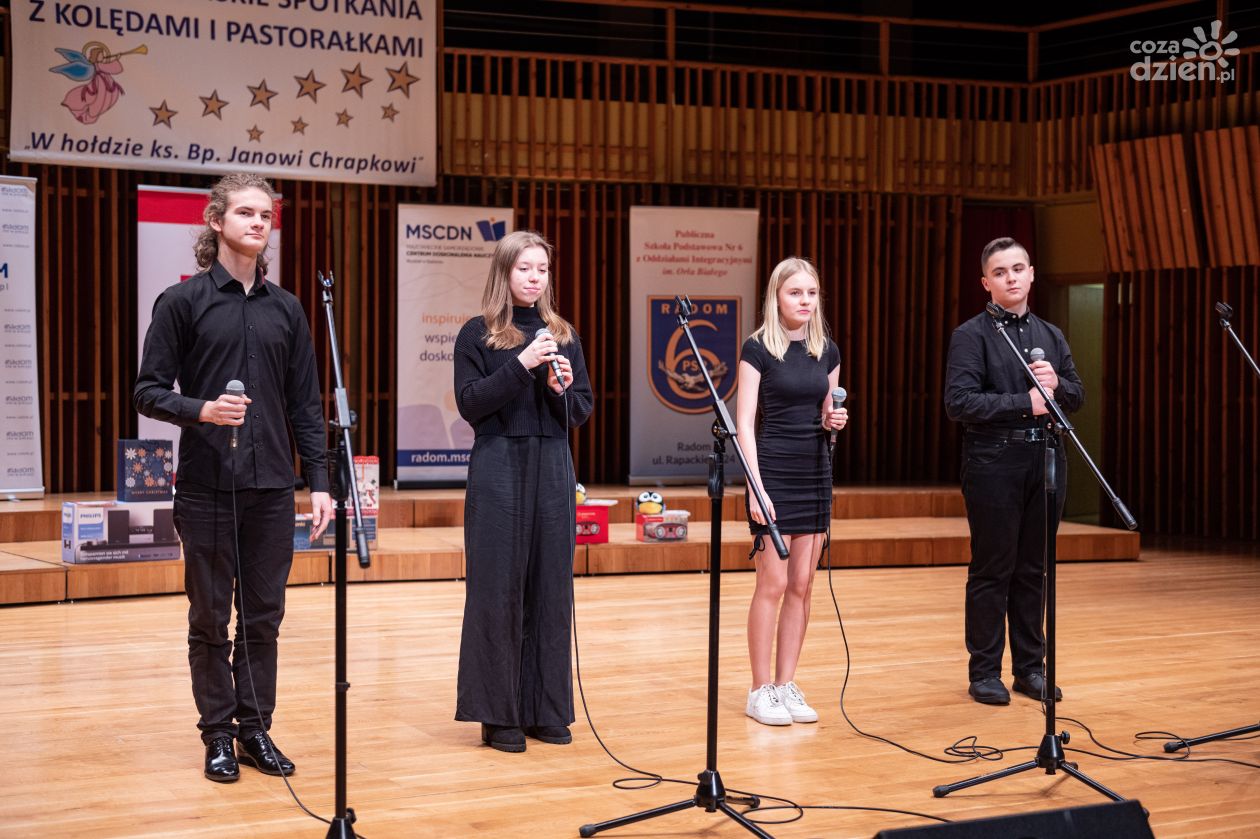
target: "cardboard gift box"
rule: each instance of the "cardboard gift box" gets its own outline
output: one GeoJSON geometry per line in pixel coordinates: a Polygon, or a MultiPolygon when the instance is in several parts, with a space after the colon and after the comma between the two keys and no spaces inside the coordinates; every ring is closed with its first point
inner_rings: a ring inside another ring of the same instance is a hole
{"type": "Polygon", "coordinates": [[[123,502],[119,501],[87,502],[65,501],[62,507],[62,560],[74,564],[109,562],[176,560],[180,558],[180,542],[173,523],[173,501],[143,502],[123,502]]]}
{"type": "Polygon", "coordinates": [[[587,499],[584,503],[576,506],[576,544],[600,544],[609,542],[609,508],[617,503],[617,500],[594,499],[587,499]]]}
{"type": "MultiPolygon", "coordinates": [[[[295,518],[294,543],[294,551],[304,551],[315,550],[324,551],[335,550],[336,524],[335,515],[319,538],[313,541],[310,536],[312,519],[312,513],[296,513],[295,518]]],[[[369,548],[375,549],[377,545],[377,532],[378,512],[362,509],[364,529],[367,535],[369,548]]],[[[354,536],[354,522],[352,510],[347,510],[348,518],[351,528],[351,538],[347,548],[352,555],[355,551],[354,536]]]]}
{"type": "Polygon", "coordinates": [[[682,510],[673,511],[666,510],[658,514],[637,514],[635,518],[635,533],[637,541],[648,542],[664,542],[683,541],[687,540],[688,523],[690,512],[682,510]]]}

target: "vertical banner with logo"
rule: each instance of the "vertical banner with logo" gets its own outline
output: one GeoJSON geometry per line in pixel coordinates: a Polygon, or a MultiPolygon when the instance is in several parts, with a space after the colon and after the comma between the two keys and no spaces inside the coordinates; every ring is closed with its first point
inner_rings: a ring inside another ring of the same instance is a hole
{"type": "Polygon", "coordinates": [[[457,413],[453,387],[453,344],[464,322],[480,313],[480,303],[496,242],[510,231],[514,214],[512,209],[447,206],[400,205],[398,219],[398,362],[397,487],[464,484],[474,431],[457,413]]]}
{"type": "MultiPolygon", "coordinates": [[[[758,284],[755,273],[758,233],[757,210],[632,207],[630,221],[631,282],[631,354],[633,374],[630,397],[630,483],[682,483],[703,481],[707,475],[707,458],[712,449],[712,403],[699,363],[676,319],[675,296],[689,296],[696,309],[689,321],[702,357],[720,395],[733,412],[739,349],[752,328],[758,284]]],[[[733,454],[728,449],[727,478],[739,478],[733,454]]]]}
{"type": "MultiPolygon", "coordinates": [[[[186,280],[198,272],[193,249],[196,240],[204,225],[203,214],[210,195],[208,190],[146,186],[138,186],[137,203],[137,235],[138,257],[137,286],[137,326],[138,358],[142,357],[144,339],[151,322],[153,305],[161,292],[169,286],[186,280]]],[[[138,438],[143,439],[169,439],[176,443],[177,456],[180,429],[173,425],[140,415],[138,438]]],[[[266,277],[270,282],[280,282],[280,213],[275,218],[267,252],[269,261],[266,277]]]]}
{"type": "Polygon", "coordinates": [[[0,439],[0,497],[17,498],[41,497],[44,493],[40,428],[36,333],[35,242],[36,180],[29,178],[2,176],[0,180],[0,335],[2,339],[3,377],[0,381],[3,435],[0,439]]]}

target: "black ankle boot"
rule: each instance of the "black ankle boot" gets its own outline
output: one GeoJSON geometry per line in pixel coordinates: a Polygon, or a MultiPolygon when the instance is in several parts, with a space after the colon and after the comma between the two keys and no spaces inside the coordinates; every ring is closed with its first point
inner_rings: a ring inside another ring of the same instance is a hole
{"type": "Polygon", "coordinates": [[[525,736],[521,729],[516,727],[498,726],[483,723],[481,727],[482,742],[497,750],[512,753],[522,752],[526,750],[525,736]]]}

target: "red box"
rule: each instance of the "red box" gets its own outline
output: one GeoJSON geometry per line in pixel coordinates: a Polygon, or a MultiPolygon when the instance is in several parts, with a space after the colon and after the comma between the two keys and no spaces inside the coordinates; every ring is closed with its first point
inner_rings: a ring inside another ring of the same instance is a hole
{"type": "Polygon", "coordinates": [[[680,510],[676,511],[667,510],[653,515],[635,514],[635,539],[642,542],[664,542],[685,541],[687,537],[689,511],[680,510]]]}
{"type": "Polygon", "coordinates": [[[594,544],[607,543],[609,539],[609,505],[605,504],[599,505],[582,504],[576,506],[576,544],[594,544]]]}

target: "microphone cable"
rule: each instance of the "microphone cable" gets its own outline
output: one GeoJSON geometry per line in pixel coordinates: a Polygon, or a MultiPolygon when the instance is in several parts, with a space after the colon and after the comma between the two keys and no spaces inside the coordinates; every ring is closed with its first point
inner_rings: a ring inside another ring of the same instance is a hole
{"type": "MultiPolygon", "coordinates": [[[[248,623],[245,607],[244,580],[242,572],[235,476],[235,449],[231,449],[232,466],[231,473],[231,500],[236,579],[236,595],[235,602],[244,650],[245,669],[249,679],[251,697],[254,703],[255,715],[259,730],[267,741],[274,755],[279,753],[268,732],[264,727],[251,664],[248,634],[248,623]]],[[[307,807],[290,782],[289,773],[285,772],[281,763],[277,757],[277,765],[280,770],[280,775],[290,795],[299,808],[310,817],[327,825],[332,825],[332,820],[319,815],[307,807]]],[[[368,839],[364,834],[355,831],[355,835],[361,839],[368,839]]]]}

